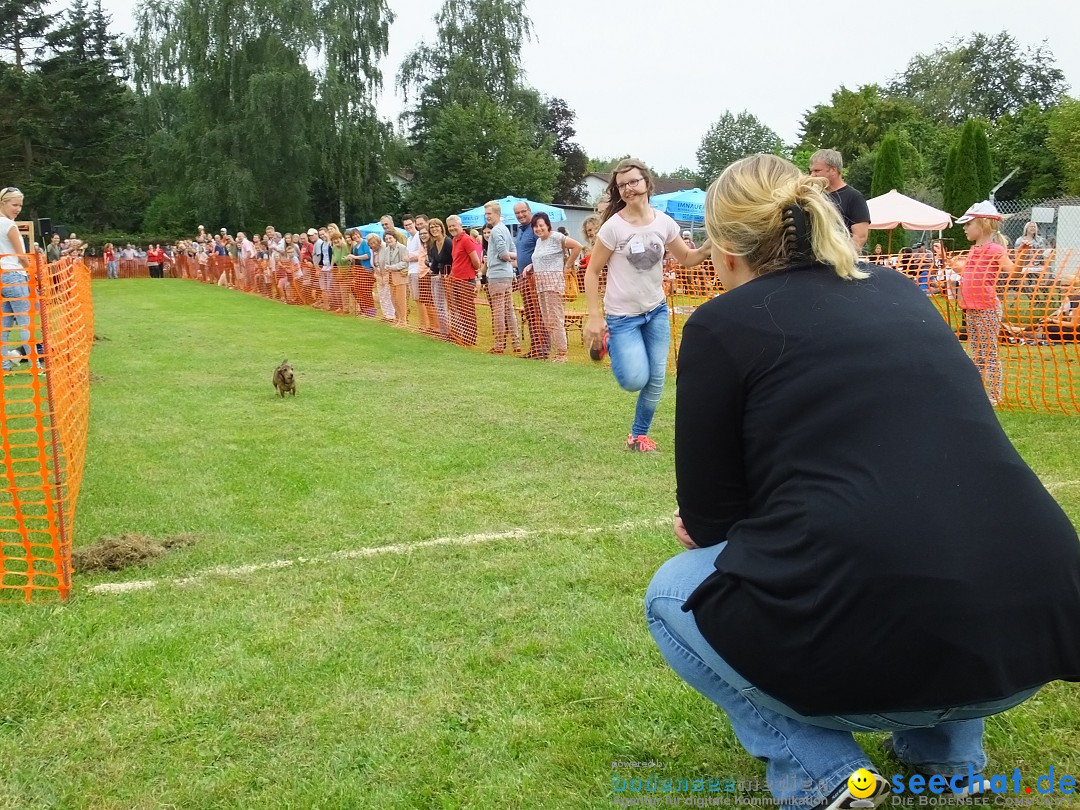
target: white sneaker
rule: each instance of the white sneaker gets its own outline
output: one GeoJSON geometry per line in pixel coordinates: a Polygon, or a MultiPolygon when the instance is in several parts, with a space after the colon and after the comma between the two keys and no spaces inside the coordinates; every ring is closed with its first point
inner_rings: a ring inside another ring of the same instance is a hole
{"type": "MultiPolygon", "coordinates": [[[[818,810],[869,810],[883,804],[889,797],[892,785],[874,768],[863,769],[870,774],[874,781],[874,785],[866,787],[860,790],[855,790],[850,780],[835,791],[823,804],[819,805],[818,810]],[[856,793],[863,794],[857,797],[856,793]]],[[[859,772],[852,774],[851,779],[855,779],[859,772]]]]}

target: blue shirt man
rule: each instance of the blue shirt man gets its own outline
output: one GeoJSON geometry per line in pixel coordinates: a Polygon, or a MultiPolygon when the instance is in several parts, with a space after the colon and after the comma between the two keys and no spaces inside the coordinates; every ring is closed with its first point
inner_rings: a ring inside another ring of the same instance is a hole
{"type": "Polygon", "coordinates": [[[527,203],[519,202],[514,207],[514,213],[519,225],[518,234],[516,238],[516,265],[515,274],[519,276],[524,269],[532,262],[532,257],[537,240],[531,224],[532,212],[527,203]]]}

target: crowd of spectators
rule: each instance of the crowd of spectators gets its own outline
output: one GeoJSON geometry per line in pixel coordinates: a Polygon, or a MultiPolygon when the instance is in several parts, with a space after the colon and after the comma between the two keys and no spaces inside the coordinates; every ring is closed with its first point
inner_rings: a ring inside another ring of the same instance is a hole
{"type": "MultiPolygon", "coordinates": [[[[201,224],[193,237],[170,244],[106,244],[102,252],[107,278],[136,275],[145,265],[153,278],[186,277],[365,318],[379,318],[400,328],[412,321],[423,332],[468,346],[477,343],[477,306],[490,308],[493,345],[490,351],[561,362],[566,359],[567,325],[579,324],[580,312],[574,308],[596,237],[599,217],[586,219],[579,241],[522,202],[514,208],[515,234],[508,229],[496,204],[487,206],[487,226],[466,230],[456,215],[442,219],[405,215],[400,228],[388,214],[380,220],[382,233],[365,233],[331,224],[292,234],[267,225],[261,233],[230,232],[225,227],[212,234],[201,224]],[[542,247],[541,262],[532,260],[538,243],[542,247]]],[[[900,270],[929,295],[941,295],[958,305],[966,251],[949,253],[940,239],[902,247],[890,255],[877,243],[864,259],[900,270]]],[[[1007,249],[1012,266],[998,281],[1002,297],[1023,295],[1030,300],[1054,283],[1055,239],[1042,236],[1033,221],[1011,245],[999,232],[994,238],[1007,249]]],[[[665,255],[664,288],[667,295],[711,295],[723,290],[710,268],[687,270],[665,255]]],[[[54,235],[47,251],[50,260],[84,253],[87,245],[72,234],[65,241],[54,235]]],[[[1041,338],[1046,330],[1016,329],[1019,340],[1041,338]]],[[[688,248],[696,247],[691,231],[680,233],[688,248]]]]}
{"type": "Polygon", "coordinates": [[[488,224],[481,230],[464,228],[459,217],[430,218],[422,214],[404,216],[400,229],[389,214],[380,218],[381,233],[365,233],[331,224],[292,234],[267,225],[261,234],[231,233],[225,228],[211,234],[201,224],[193,237],[170,245],[148,244],[144,248],[106,244],[102,252],[107,278],[136,275],[144,264],[153,278],[174,277],[191,278],[358,317],[379,318],[397,327],[405,327],[412,316],[422,332],[469,346],[477,342],[477,305],[490,305],[497,354],[507,350],[531,358],[565,362],[567,346],[565,300],[577,297],[596,227],[594,218],[587,222],[581,243],[561,228],[555,230],[546,214],[533,214],[526,202],[515,206],[516,235],[501,220],[501,210],[496,202],[486,205],[488,224]],[[524,304],[515,307],[515,292],[524,304]]]}

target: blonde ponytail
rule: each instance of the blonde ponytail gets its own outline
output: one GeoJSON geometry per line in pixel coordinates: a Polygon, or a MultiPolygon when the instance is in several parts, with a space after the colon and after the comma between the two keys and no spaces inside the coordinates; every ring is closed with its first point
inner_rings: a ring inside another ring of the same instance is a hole
{"type": "Polygon", "coordinates": [[[742,257],[757,276],[796,264],[815,261],[830,265],[841,278],[853,280],[867,278],[868,274],[858,268],[854,245],[839,213],[824,191],[825,181],[802,174],[791,162],[773,155],[756,154],[731,164],[709,188],[706,199],[705,228],[713,245],[729,255],[742,257]]]}

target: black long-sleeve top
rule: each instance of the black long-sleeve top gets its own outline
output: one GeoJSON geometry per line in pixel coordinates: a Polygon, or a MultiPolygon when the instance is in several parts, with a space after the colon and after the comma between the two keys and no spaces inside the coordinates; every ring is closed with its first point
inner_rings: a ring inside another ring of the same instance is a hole
{"type": "Polygon", "coordinates": [[[685,325],[679,357],[676,414],[676,467],[680,512],[691,538],[701,547],[728,541],[709,576],[686,603],[704,636],[725,660],[757,687],[806,715],[937,709],[1003,697],[1055,679],[1080,680],[1080,545],[1073,525],[1007,439],[990,405],[978,372],[942,318],[915,284],[895,271],[877,267],[865,281],[843,281],[827,266],[809,265],[757,278],[701,306],[685,325]]]}
{"type": "Polygon", "coordinates": [[[428,261],[432,274],[439,275],[450,274],[452,263],[452,240],[449,238],[445,238],[441,250],[438,249],[434,241],[430,242],[428,248],[428,261]]]}

